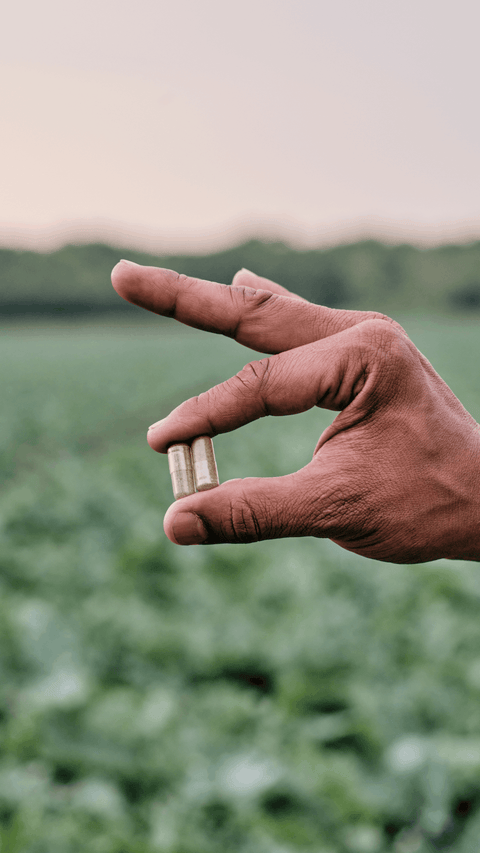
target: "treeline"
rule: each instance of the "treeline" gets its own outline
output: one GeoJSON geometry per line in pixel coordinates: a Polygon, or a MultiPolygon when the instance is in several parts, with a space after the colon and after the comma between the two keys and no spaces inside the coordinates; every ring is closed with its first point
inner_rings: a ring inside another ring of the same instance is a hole
{"type": "Polygon", "coordinates": [[[328,306],[377,310],[385,313],[406,312],[480,312],[480,242],[467,245],[447,245],[423,250],[407,244],[390,246],[371,240],[326,249],[298,250],[281,243],[252,241],[209,255],[173,255],[161,256],[99,244],[69,245],[49,254],[0,248],[0,316],[39,315],[56,317],[107,312],[139,312],[115,294],[110,282],[111,268],[123,257],[144,264],[166,267],[202,278],[229,284],[237,270],[244,267],[278,282],[314,302],[328,306]]]}

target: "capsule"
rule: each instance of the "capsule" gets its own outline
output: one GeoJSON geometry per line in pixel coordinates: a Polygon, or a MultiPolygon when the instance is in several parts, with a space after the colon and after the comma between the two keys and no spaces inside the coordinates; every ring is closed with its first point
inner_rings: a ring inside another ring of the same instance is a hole
{"type": "Polygon", "coordinates": [[[189,445],[184,443],[171,445],[168,449],[168,459],[173,491],[175,500],[185,497],[191,494],[195,493],[195,485],[192,462],[191,451],[189,445]]]}
{"type": "Polygon", "coordinates": [[[195,483],[197,491],[202,491],[212,489],[219,485],[219,479],[212,441],[209,436],[199,436],[192,441],[191,446],[191,451],[195,483]]]}

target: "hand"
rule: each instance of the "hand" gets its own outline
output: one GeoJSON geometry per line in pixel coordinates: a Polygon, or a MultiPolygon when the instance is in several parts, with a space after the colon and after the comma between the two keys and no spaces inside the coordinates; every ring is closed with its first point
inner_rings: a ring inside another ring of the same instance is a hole
{"type": "Polygon", "coordinates": [[[176,544],[244,543],[283,537],[310,536],[329,538],[346,549],[371,558],[398,563],[413,563],[443,558],[480,560],[480,428],[397,322],[374,312],[335,310],[312,304],[274,283],[243,270],[236,275],[231,286],[193,279],[165,270],[121,262],[114,268],[111,281],[121,297],[146,309],[206,331],[221,333],[258,352],[274,354],[246,365],[236,376],[178,406],[170,415],[150,428],[147,441],[154,450],[165,453],[170,444],[204,434],[215,436],[267,415],[290,415],[318,406],[340,413],[320,437],[311,462],[297,472],[277,478],[249,478],[229,480],[213,490],[185,497],[170,507],[163,522],[167,536],[176,544]]]}

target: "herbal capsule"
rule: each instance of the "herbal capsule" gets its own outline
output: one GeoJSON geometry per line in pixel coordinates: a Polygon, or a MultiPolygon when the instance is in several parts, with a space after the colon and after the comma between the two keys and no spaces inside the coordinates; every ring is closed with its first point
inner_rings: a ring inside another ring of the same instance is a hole
{"type": "Polygon", "coordinates": [[[219,485],[219,480],[212,440],[207,436],[201,436],[194,439],[191,444],[191,450],[195,483],[197,491],[202,491],[212,489],[219,485]]]}
{"type": "Polygon", "coordinates": [[[176,500],[195,493],[195,487],[192,463],[191,452],[188,444],[181,443],[172,445],[168,449],[168,459],[173,491],[176,500]]]}

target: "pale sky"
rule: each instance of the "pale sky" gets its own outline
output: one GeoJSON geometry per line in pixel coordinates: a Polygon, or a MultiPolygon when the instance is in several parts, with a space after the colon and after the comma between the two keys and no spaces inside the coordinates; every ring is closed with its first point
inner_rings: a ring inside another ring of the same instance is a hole
{"type": "Polygon", "coordinates": [[[0,11],[0,244],[52,248],[68,241],[102,240],[155,250],[216,248],[249,236],[283,237],[294,243],[324,244],[363,235],[428,242],[450,239],[480,239],[480,2],[474,0],[201,0],[15,0],[0,11]]]}

